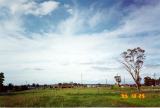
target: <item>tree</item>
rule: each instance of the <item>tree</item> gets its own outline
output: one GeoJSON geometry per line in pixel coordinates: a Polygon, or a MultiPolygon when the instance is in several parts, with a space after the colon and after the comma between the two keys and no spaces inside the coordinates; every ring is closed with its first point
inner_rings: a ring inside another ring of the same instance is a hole
{"type": "Polygon", "coordinates": [[[9,83],[8,86],[8,90],[13,90],[14,86],[12,83],[9,83]]]}
{"type": "Polygon", "coordinates": [[[145,55],[145,50],[144,50],[139,47],[133,49],[129,49],[121,54],[122,58],[122,59],[121,63],[123,64],[125,68],[129,73],[132,77],[135,83],[136,83],[137,89],[140,93],[140,88],[141,84],[140,81],[141,83],[140,71],[144,63],[145,55]]]}
{"type": "Polygon", "coordinates": [[[147,76],[148,77],[144,77],[144,85],[146,86],[150,86],[150,84],[151,78],[147,76]]]}
{"type": "Polygon", "coordinates": [[[2,71],[0,74],[0,91],[2,91],[4,78],[4,73],[2,71]]]}

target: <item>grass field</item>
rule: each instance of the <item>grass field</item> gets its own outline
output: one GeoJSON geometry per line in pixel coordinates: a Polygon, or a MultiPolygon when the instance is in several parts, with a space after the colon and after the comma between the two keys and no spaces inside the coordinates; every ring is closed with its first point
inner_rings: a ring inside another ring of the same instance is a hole
{"type": "Polygon", "coordinates": [[[95,106],[93,107],[118,106],[133,106],[131,107],[138,106],[142,106],[155,107],[159,106],[160,108],[160,92],[157,92],[154,90],[143,88],[145,90],[144,95],[145,93],[145,98],[143,99],[135,98],[131,98],[130,96],[126,99],[121,98],[121,93],[125,93],[130,94],[136,91],[135,90],[134,88],[120,88],[122,89],[116,88],[112,88],[112,89],[108,87],[109,88],[80,88],[52,89],[44,89],[30,90],[18,92],[14,92],[1,95],[0,96],[0,106],[3,107],[13,107],[11,106],[18,107],[48,107],[52,106],[59,107],[72,107],[76,106],[83,107],[88,107],[95,106]]]}

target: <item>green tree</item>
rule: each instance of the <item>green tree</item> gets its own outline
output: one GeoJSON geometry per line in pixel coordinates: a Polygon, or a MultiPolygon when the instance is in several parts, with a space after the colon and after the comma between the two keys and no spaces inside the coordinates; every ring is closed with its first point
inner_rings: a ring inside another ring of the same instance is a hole
{"type": "Polygon", "coordinates": [[[121,64],[122,63],[124,65],[125,69],[129,72],[133,79],[136,84],[137,88],[137,89],[140,93],[140,88],[141,84],[140,81],[141,83],[140,71],[143,65],[145,57],[145,50],[144,50],[139,47],[133,49],[129,49],[121,54],[122,58],[121,64]]]}
{"type": "Polygon", "coordinates": [[[147,86],[151,86],[151,81],[152,79],[151,78],[147,76],[148,77],[144,77],[144,85],[147,86]]]}
{"type": "Polygon", "coordinates": [[[0,91],[2,91],[4,79],[4,73],[2,71],[0,74],[0,91]]]}
{"type": "Polygon", "coordinates": [[[13,90],[14,86],[12,83],[9,83],[8,86],[8,90],[13,90]]]}

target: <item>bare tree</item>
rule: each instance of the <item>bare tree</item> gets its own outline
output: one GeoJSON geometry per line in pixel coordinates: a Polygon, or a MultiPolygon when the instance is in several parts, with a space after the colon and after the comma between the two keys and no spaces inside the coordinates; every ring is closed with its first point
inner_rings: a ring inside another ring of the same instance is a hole
{"type": "Polygon", "coordinates": [[[141,85],[140,81],[141,83],[140,71],[143,65],[145,57],[145,50],[144,50],[139,47],[133,49],[129,49],[121,54],[121,55],[123,59],[121,62],[124,66],[127,71],[129,72],[136,84],[137,88],[137,89],[140,93],[140,87],[141,85]]]}

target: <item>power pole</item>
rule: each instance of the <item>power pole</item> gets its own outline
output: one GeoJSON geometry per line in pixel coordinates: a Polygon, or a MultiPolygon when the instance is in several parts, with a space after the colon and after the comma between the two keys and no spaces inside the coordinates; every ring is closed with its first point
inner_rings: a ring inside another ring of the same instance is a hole
{"type": "Polygon", "coordinates": [[[155,83],[155,87],[156,85],[156,73],[153,74],[153,75],[155,83]]]}
{"type": "Polygon", "coordinates": [[[107,85],[107,78],[106,80],[106,87],[107,85]]]}
{"type": "Polygon", "coordinates": [[[25,82],[27,86],[27,81],[25,81],[25,82]]]}
{"type": "Polygon", "coordinates": [[[124,85],[125,83],[125,75],[124,77],[124,85]]]}
{"type": "Polygon", "coordinates": [[[153,74],[154,79],[156,79],[156,73],[153,74]]]}
{"type": "Polygon", "coordinates": [[[81,74],[81,84],[83,84],[82,79],[82,71],[81,74]]]}

